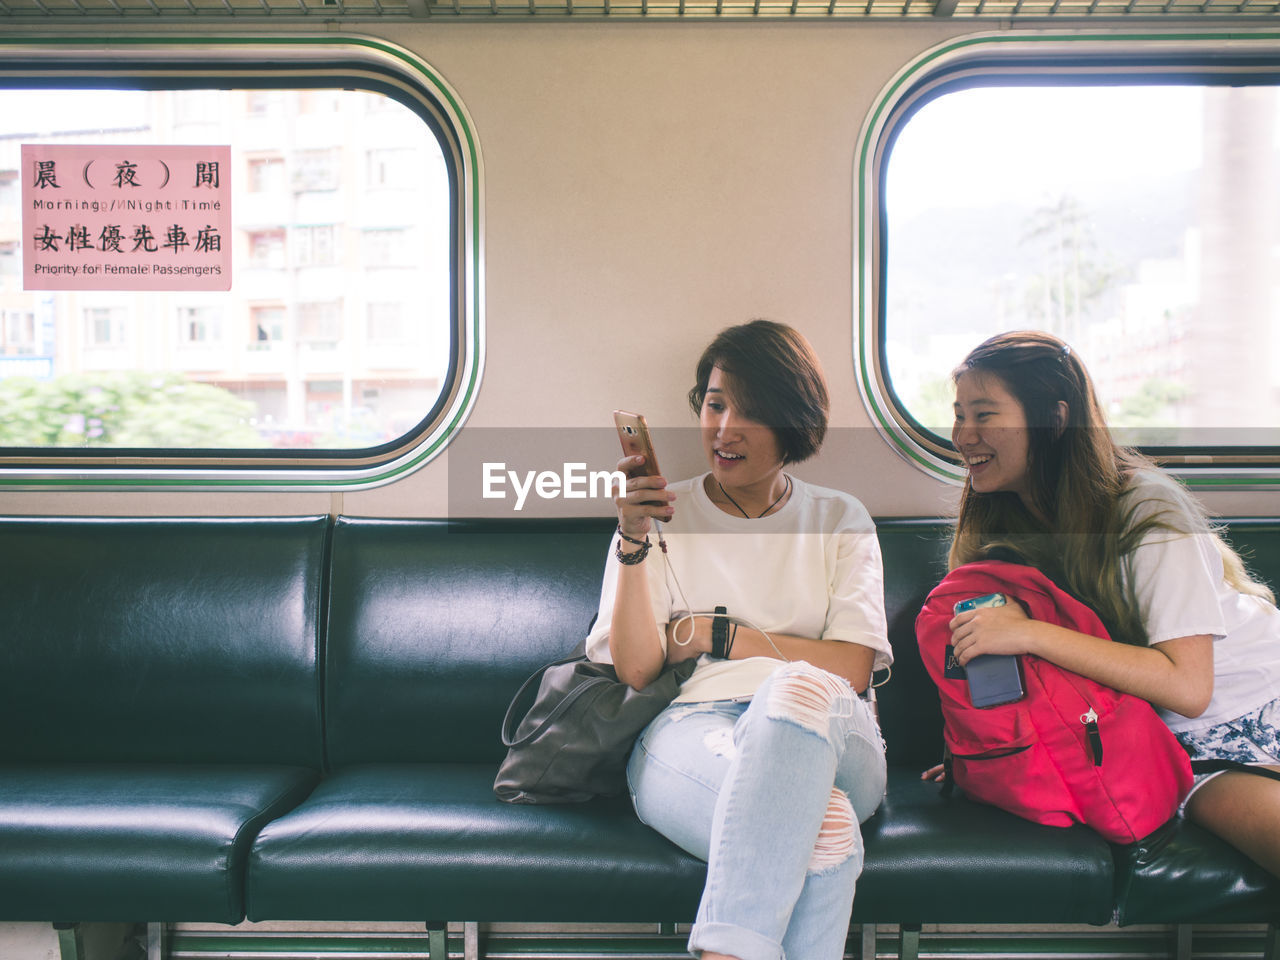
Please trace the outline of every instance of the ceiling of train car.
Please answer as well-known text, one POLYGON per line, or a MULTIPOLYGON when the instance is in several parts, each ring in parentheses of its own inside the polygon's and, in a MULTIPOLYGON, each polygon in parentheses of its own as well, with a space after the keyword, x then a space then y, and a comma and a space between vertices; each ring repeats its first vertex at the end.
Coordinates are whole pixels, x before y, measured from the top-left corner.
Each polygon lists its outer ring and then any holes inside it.
POLYGON ((297 20, 378 18, 396 20, 453 19, 494 19, 506 21, 535 18, 660 19, 920 19, 942 17, 980 21, 996 19, 1050 19, 1167 20, 1173 18, 1220 18, 1255 21, 1275 19, 1280 12, 1278 0, 0 0, 0 18, 28 22, 98 19, 134 21, 254 19, 297 20))

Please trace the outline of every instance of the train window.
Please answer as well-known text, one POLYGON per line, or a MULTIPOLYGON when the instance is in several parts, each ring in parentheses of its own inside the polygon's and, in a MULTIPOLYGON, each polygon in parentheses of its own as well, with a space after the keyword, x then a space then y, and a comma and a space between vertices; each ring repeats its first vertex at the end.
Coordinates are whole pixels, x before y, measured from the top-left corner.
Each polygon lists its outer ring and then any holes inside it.
POLYGON ((863 358, 878 374, 881 421, 912 456, 944 473, 960 476, 950 447, 951 373, 969 349, 996 332, 1023 328, 1061 335, 1083 356, 1096 378, 1099 394, 1121 439, 1181 469, 1190 465, 1221 466, 1264 468, 1280 461, 1280 290, 1274 282, 1280 247, 1276 170, 1280 85, 1253 60, 1249 72, 1198 71, 1193 59, 1130 71, 1123 63, 1004 68, 968 69, 923 84, 897 103, 897 117, 881 131, 875 181, 878 203, 868 280, 874 287, 875 355, 863 358))
POLYGON ((149 49, 132 68, 114 60, 105 79, 87 84, 75 58, 42 64, 0 62, 5 110, 0 117, 0 379, 0 483, 75 483, 99 466, 121 482, 242 483, 247 470, 257 485, 349 486, 375 484, 424 462, 441 449, 474 395, 479 332, 474 147, 455 99, 434 79, 362 49, 348 52, 357 65, 316 71, 305 50, 294 64, 283 59, 212 54, 206 78, 189 60, 167 77, 149 49), (177 184, 189 159, 202 193, 164 194, 154 183, 177 184), (165 253, 208 253, 204 260, 165 260, 165 253))

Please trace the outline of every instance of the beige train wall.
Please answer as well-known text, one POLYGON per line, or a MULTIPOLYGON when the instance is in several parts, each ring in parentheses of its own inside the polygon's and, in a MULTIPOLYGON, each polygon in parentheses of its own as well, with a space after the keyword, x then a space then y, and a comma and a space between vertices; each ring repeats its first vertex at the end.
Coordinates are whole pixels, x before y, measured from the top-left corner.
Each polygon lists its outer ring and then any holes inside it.
MULTIPOLYGON (((874 429, 855 382, 853 330, 853 170, 859 132, 873 101, 899 68, 943 40, 1000 25, 933 21, 902 23, 601 22, 453 23, 346 22, 329 26, 332 33, 381 37, 408 48, 430 63, 456 91, 473 121, 483 160, 485 308, 484 364, 476 402, 462 435, 542 437, 576 428, 608 429, 615 406, 642 411, 656 427, 693 425, 684 398, 698 351, 721 327, 760 315, 789 321, 810 337, 824 363, 833 395, 832 425, 841 441, 797 473, 854 492, 878 516, 940 515, 948 511, 957 490, 904 461, 874 429)), ((447 454, 395 482, 366 491, 0 491, 0 514, 159 515, 281 515, 329 513, 363 516, 428 517, 471 514, 481 479, 450 470, 447 454)), ((1210 495, 1210 509, 1225 514, 1275 513, 1275 493, 1238 491, 1210 495)), ((704 467, 691 433, 661 451, 668 476, 686 475, 704 467)), ((569 514, 607 513, 607 500, 564 506, 569 514)), ((612 447, 592 468, 612 466, 612 447)))

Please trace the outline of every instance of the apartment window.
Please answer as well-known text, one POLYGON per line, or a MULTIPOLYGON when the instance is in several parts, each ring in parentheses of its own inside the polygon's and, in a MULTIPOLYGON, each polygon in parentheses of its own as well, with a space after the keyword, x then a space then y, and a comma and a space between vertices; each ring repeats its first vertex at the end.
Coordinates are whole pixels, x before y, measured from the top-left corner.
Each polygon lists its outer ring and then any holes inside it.
POLYGON ((414 159, 411 151, 400 149, 384 149, 370 149, 366 153, 366 185, 371 188, 401 188, 412 182, 412 166, 414 159))
POLYGON ((178 310, 179 337, 183 343, 194 345, 205 345, 214 343, 220 340, 221 320, 221 308, 206 306, 199 307, 183 307, 178 310))
POLYGON ((312 348, 330 349, 336 347, 342 338, 342 301, 299 303, 297 310, 298 340, 312 348))
POLYGON ((367 267, 394 267, 411 265, 414 248, 411 231, 405 228, 386 228, 382 229, 363 230, 361 238, 362 259, 367 267))
POLYGON ((248 160, 248 190, 253 193, 274 193, 278 194, 283 191, 286 183, 285 172, 285 160, 281 157, 256 157, 248 160))
POLYGON ((1280 195, 1274 171, 1280 166, 1280 80, 1255 71, 1232 77, 1229 56, 1211 70, 1192 57, 1138 74, 1062 62, 1001 68, 947 82, 945 70, 921 80, 897 102, 881 136, 884 161, 873 173, 880 210, 876 250, 864 252, 873 296, 865 369, 875 370, 878 384, 869 394, 903 447, 951 463, 952 372, 969 350, 994 333, 1017 329, 1043 329, 1067 340, 1093 373, 1102 404, 1119 439, 1176 464, 1194 461, 1228 464, 1280 454, 1280 282, 1280 195))
POLYGON ((248 235, 249 264, 254 267, 268 269, 277 269, 286 267, 285 248, 285 231, 280 229, 250 231, 248 235))
POLYGON ((282 91, 256 90, 248 92, 246 96, 246 113, 252 117, 267 117, 284 113, 286 106, 287 96, 282 91))
POLYGON ((333 224, 315 226, 300 226, 293 230, 293 247, 296 265, 305 267, 332 266, 337 262, 337 244, 338 226, 333 224))
POLYGON ((4 339, 1 352, 7 355, 32 355, 38 353, 37 325, 34 312, 29 310, 10 310, 4 312, 4 339))
POLYGON ((0 277, 19 277, 21 269, 20 258, 20 247, 17 240, 0 240, 0 277))
POLYGON ((275 343, 285 341, 285 326, 286 310, 283 305, 257 305, 250 308, 251 324, 249 338, 252 345, 275 343))
POLYGON ((295 191, 331 191, 337 189, 340 181, 339 166, 341 157, 338 149, 308 149, 296 151, 294 157, 293 187, 295 191))
MULTIPOLYGON (((60 449, 61 440, 6 435, 5 443, 23 456, 0 456, 0 482, 76 486, 92 475, 99 446, 108 485, 156 475, 168 485, 219 482, 247 469, 265 487, 303 483, 337 488, 382 482, 438 455, 475 400, 481 329, 478 227, 481 194, 475 140, 455 96, 427 71, 371 44, 357 44, 338 60, 293 37, 263 45, 219 36, 193 46, 164 36, 121 39, 109 57, 89 48, 0 44, 0 98, 0 224, 21 224, 24 194, 17 163, 19 145, 93 142, 179 148, 171 133, 175 117, 201 120, 231 160, 221 171, 222 186, 235 198, 235 218, 220 241, 231 254, 231 275, 217 287, 193 270, 175 271, 169 290, 157 282, 134 282, 103 250, 83 248, 77 254, 113 279, 99 288, 23 278, 33 261, 20 236, 0 238, 0 341, 7 356, 36 350, 59 410, 114 376, 191 383, 192 347, 226 347, 200 352, 200 390, 166 392, 166 404, 192 399, 211 419, 196 462, 189 459, 190 431, 163 432, 189 414, 141 414, 157 426, 135 450, 116 438, 142 434, 108 429, 60 449), (403 324, 413 331, 391 384, 358 350, 336 350, 346 335, 346 313, 363 319, 368 307, 360 245, 343 239, 386 226, 414 223, 404 284, 376 291, 378 301, 398 303, 403 324), (364 207, 366 153, 372 149, 406 153, 413 181, 397 187, 394 211, 364 207), (321 378, 346 385, 325 408, 323 422, 312 422, 307 384, 321 378), (396 395, 396 405, 367 404, 385 386, 396 395), (360 138, 344 139, 339 131, 358 127, 360 138), (364 125, 374 103, 379 121, 364 125)), ((158 247, 172 224, 152 228, 158 247)))
POLYGON ((125 328, 127 320, 127 310, 121 307, 93 307, 84 309, 84 343, 87 348, 106 348, 122 346, 125 342, 125 328))

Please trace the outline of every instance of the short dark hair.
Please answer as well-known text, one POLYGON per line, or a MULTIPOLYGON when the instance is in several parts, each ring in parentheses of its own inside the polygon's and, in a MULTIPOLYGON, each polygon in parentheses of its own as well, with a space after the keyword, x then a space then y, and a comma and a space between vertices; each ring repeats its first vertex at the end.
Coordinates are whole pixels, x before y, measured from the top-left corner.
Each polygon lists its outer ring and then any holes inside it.
POLYGON ((819 363, 808 341, 792 327, 773 321, 758 319, 722 330, 702 353, 696 368, 696 383, 687 396, 695 414, 700 414, 712 370, 718 366, 726 376, 726 390, 743 415, 774 430, 785 463, 802 462, 817 453, 825 437, 830 403, 826 382, 819 363))

